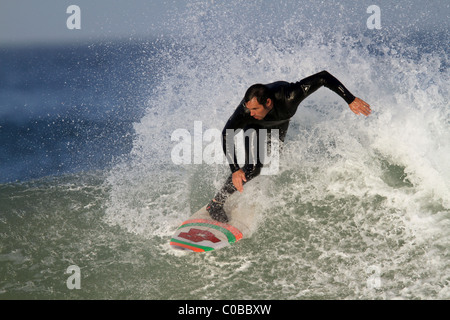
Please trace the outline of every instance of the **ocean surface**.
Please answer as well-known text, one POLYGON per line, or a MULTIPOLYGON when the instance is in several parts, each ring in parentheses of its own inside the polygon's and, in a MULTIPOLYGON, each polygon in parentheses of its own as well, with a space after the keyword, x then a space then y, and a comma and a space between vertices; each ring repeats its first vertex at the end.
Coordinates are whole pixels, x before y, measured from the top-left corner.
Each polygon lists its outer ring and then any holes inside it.
MULTIPOLYGON (((0 48, 0 299, 276 299, 285 300, 318 299, 450 299, 450 127, 449 36, 447 31, 402 28, 373 30, 344 23, 341 27, 306 28, 300 13, 280 9, 261 24, 240 15, 255 9, 249 4, 240 12, 224 4, 202 3, 174 15, 176 35, 137 40, 93 42, 74 45, 0 48), (176 143, 171 137, 174 130, 185 129, 194 137, 194 122, 201 122, 203 132, 209 129, 221 130, 251 84, 282 80, 294 82, 322 70, 328 70, 354 94, 370 104, 374 113, 368 117, 354 115, 342 99, 326 88, 320 89, 302 103, 292 120, 276 175, 263 175, 246 185, 244 194, 236 195, 237 200, 255 205, 251 236, 223 250, 202 254, 189 254, 171 249, 167 243, 179 224, 209 201, 230 173, 227 164, 189 163, 176 165, 170 155, 176 143), (79 288, 70 287, 73 279, 68 267, 79 267, 79 288)), ((203 137, 204 147, 211 143, 203 137)))

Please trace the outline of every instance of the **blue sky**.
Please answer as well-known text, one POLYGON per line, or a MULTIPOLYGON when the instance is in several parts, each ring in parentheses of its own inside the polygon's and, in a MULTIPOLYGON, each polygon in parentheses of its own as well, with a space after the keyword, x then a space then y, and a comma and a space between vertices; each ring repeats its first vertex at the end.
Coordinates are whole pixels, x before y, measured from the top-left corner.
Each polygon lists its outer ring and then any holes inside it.
MULTIPOLYGON (((92 40, 110 38, 138 38, 158 35, 168 32, 168 22, 175 12, 181 12, 194 3, 211 3, 215 1, 159 0, 0 0, 0 45, 31 43, 44 43, 67 42, 78 40, 92 40), (68 5, 78 5, 81 10, 81 30, 67 30, 66 21, 69 16, 66 12, 68 5)), ((424 1, 420 0, 372 1, 341 0, 337 1, 323 1, 305 0, 301 1, 287 0, 252 0, 263 5, 269 2, 274 8, 278 5, 290 7, 293 11, 301 9, 306 14, 311 10, 311 18, 319 4, 321 11, 329 11, 330 23, 342 13, 346 15, 347 21, 357 21, 364 23, 368 16, 364 11, 369 6, 376 3, 381 9, 383 27, 404 25, 418 29, 433 28, 442 28, 448 30, 450 17, 449 0, 436 0, 424 1), (334 14, 338 10, 340 14, 334 14)), ((230 14, 238 14, 239 0, 235 0, 234 11, 230 14)))
POLYGON ((0 43, 5 44, 13 43, 54 42, 72 41, 79 39, 114 38, 158 34, 162 32, 160 26, 165 17, 175 8, 184 6, 183 1, 106 0, 0 0, 0 43), (71 5, 78 5, 81 10, 81 30, 67 30, 66 21, 69 17, 65 10, 71 5))

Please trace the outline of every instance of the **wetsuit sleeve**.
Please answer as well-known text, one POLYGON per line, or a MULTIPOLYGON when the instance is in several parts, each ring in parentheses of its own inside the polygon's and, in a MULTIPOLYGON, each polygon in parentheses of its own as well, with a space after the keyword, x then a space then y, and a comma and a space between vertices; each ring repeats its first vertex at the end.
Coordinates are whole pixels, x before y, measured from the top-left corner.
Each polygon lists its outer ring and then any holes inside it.
POLYGON ((328 72, 325 70, 310 76, 294 84, 293 85, 293 92, 291 92, 293 100, 297 103, 299 103, 308 96, 314 92, 321 87, 324 86, 328 88, 337 94, 342 98, 349 104, 355 100, 355 97, 351 93, 341 82, 328 72))
POLYGON ((240 166, 238 164, 235 150, 234 137, 236 130, 243 128, 248 121, 249 113, 245 107, 243 102, 243 100, 229 119, 226 124, 222 132, 222 142, 223 150, 230 168, 233 173, 239 170, 240 166))

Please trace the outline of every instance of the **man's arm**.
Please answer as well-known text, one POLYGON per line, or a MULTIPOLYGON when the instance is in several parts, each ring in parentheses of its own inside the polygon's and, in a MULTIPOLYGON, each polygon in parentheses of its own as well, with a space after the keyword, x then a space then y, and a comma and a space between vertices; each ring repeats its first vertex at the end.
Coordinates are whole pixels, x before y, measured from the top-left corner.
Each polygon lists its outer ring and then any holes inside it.
POLYGON ((321 87, 324 86, 333 91, 346 101, 352 111, 356 114, 360 114, 369 115, 371 111, 370 106, 362 100, 356 97, 336 78, 328 72, 324 70, 301 80, 293 85, 294 90, 291 98, 294 103, 298 104, 307 97, 321 87))
POLYGON ((227 122, 222 132, 222 144, 223 150, 231 170, 233 174, 240 169, 238 164, 235 150, 234 137, 235 131, 244 127, 249 117, 249 114, 246 108, 244 106, 242 101, 240 104, 232 115, 227 122))
POLYGON ((294 84, 297 93, 295 99, 300 99, 302 100, 323 86, 328 88, 333 91, 346 101, 349 105, 356 98, 351 93, 341 82, 328 72, 324 70, 320 72, 305 78, 298 82, 294 84))

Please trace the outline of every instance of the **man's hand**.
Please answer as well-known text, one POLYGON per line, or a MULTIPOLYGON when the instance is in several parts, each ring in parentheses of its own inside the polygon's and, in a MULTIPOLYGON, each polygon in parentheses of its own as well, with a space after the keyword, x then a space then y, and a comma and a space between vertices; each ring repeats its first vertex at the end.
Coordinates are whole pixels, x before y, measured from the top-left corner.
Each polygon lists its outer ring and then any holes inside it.
POLYGON ((350 109, 357 115, 362 114, 366 116, 367 116, 371 113, 371 109, 369 104, 368 104, 364 101, 358 98, 354 98, 356 99, 351 103, 349 105, 350 109))
POLYGON ((245 182, 247 181, 245 175, 244 171, 241 169, 232 174, 232 180, 233 184, 238 191, 242 193, 243 191, 243 181, 245 182))

